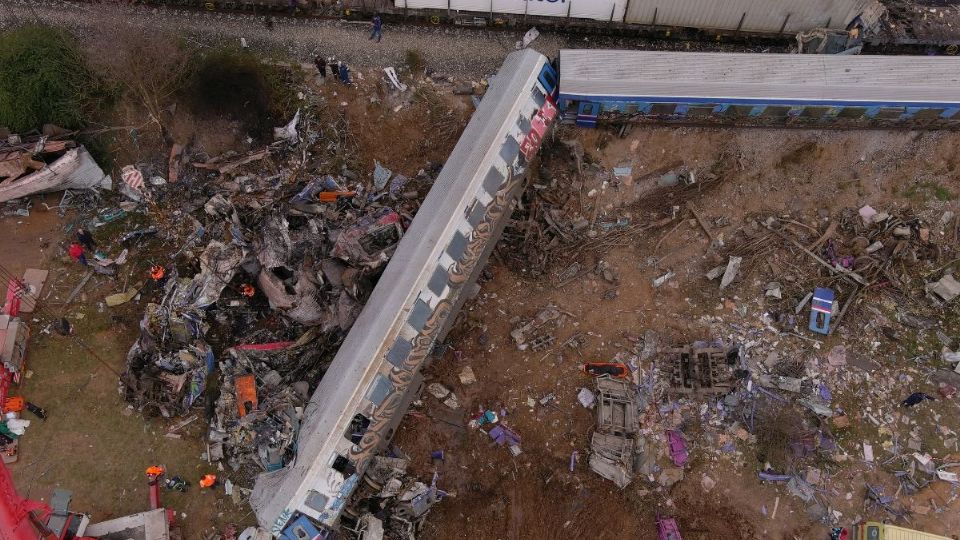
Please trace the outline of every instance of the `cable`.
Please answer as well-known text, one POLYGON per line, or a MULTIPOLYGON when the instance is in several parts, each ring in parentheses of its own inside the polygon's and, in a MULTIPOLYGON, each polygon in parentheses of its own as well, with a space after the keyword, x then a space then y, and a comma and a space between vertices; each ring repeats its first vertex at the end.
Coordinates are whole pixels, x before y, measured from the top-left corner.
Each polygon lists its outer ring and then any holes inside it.
MULTIPOLYGON (((63 318, 62 314, 58 315, 51 313, 46 307, 42 305, 39 296, 29 292, 25 287, 21 278, 17 277, 8 269, 2 264, 0 264, 0 278, 5 279, 8 281, 15 280, 21 284, 20 289, 22 293, 21 298, 25 295, 35 300, 35 304, 34 311, 50 318, 54 320, 63 318)), ((82 339, 79 335, 75 335, 78 344, 106 368, 122 380, 121 373, 115 369, 101 357, 97 354, 95 350, 82 339)))

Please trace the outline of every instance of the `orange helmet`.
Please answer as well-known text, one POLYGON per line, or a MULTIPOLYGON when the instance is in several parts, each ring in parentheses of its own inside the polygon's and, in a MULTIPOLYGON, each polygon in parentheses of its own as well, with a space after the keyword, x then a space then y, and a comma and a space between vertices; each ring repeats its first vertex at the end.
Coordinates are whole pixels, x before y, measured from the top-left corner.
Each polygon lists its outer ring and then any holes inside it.
POLYGON ((253 297, 256 292, 253 286, 248 283, 241 284, 241 291, 243 295, 249 297, 253 297))
POLYGON ((165 471, 162 467, 154 465, 147 468, 145 473, 149 476, 159 476, 163 475, 165 471))
POLYGON ((165 274, 165 271, 163 267, 159 265, 155 265, 151 267, 150 272, 151 278, 155 280, 159 280, 163 278, 165 274))
POLYGON ((201 488, 205 488, 212 487, 216 481, 217 477, 213 474, 205 474, 200 480, 199 484, 201 488))

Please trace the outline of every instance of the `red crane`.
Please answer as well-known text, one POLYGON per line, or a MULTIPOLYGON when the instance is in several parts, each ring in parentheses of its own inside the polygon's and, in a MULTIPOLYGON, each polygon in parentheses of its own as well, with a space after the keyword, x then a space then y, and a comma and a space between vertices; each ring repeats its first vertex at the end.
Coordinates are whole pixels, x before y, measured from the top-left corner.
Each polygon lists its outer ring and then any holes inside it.
POLYGON ((51 513, 51 507, 41 502, 22 498, 17 493, 10 473, 5 464, 0 461, 0 540, 60 540, 45 525, 51 513))

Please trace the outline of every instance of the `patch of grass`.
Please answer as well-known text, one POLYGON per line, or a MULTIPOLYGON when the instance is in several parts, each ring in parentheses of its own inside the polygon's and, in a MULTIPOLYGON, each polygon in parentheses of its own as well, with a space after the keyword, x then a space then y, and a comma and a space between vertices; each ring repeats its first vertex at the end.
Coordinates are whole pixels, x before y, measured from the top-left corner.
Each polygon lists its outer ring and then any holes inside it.
POLYGON ((901 196, 905 198, 920 202, 933 198, 939 201, 952 201, 957 195, 936 181, 923 181, 912 185, 902 192, 901 196))
POLYGON ((65 31, 41 25, 30 25, 0 33, 0 124, 8 127, 15 132, 25 132, 42 127, 47 122, 71 129, 83 127, 87 119, 111 100, 111 91, 89 68, 75 40, 65 31))

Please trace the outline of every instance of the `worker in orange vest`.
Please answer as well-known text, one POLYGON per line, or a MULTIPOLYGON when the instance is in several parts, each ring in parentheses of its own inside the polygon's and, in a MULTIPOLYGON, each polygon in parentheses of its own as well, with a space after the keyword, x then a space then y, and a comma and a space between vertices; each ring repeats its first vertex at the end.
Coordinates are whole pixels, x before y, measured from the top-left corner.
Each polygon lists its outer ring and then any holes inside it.
POLYGON ((255 295, 255 289, 252 285, 248 283, 241 284, 241 293, 245 296, 251 298, 255 295))
POLYGON ((206 474, 202 476, 199 484, 201 488, 212 488, 216 486, 217 480, 217 476, 213 474, 206 474))
POLYGON ((150 277, 155 281, 159 282, 164 278, 165 274, 165 270, 162 266, 158 265, 153 265, 150 270, 150 277))

